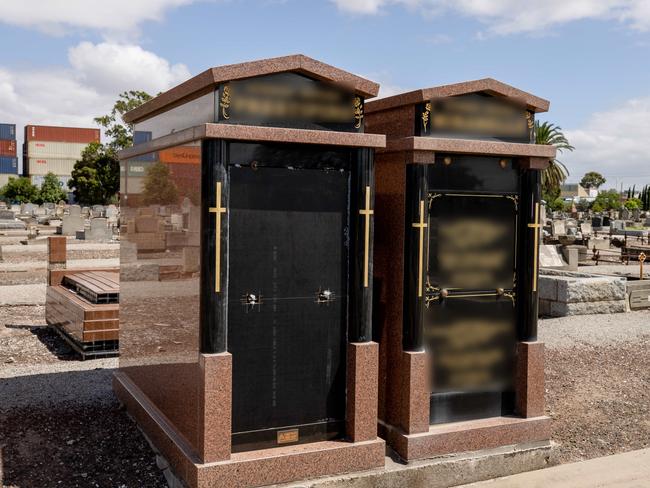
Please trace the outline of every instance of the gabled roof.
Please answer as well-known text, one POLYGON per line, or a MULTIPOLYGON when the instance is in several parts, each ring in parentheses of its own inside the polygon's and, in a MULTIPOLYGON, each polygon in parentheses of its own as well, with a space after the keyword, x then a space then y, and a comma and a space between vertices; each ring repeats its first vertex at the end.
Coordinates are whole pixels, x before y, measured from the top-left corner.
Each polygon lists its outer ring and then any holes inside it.
POLYGON ((415 90, 389 97, 367 102, 364 107, 365 112, 369 113, 407 105, 420 103, 432 99, 466 94, 478 92, 485 92, 497 96, 507 98, 535 112, 544 112, 549 110, 550 101, 538 97, 491 78, 484 79, 415 90))
POLYGON ((338 85, 364 97, 375 97, 379 90, 379 85, 373 82, 301 54, 297 54, 211 68, 158 96, 124 115, 125 122, 132 123, 150 116, 185 99, 189 100, 200 94, 206 93, 211 87, 228 81, 284 72, 296 72, 331 84, 338 85))

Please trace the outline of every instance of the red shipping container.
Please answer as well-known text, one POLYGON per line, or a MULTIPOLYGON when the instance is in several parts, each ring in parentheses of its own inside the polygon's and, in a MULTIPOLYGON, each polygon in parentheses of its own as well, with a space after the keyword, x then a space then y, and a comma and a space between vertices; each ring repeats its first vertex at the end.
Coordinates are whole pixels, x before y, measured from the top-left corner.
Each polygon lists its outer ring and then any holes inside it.
POLYGON ((25 127, 25 141, 41 141, 62 142, 81 143, 100 142, 100 129, 45 126, 29 125, 25 127))
POLYGON ((164 163, 177 164, 200 164, 201 160, 201 146, 177 146, 159 151, 159 160, 164 163))
POLYGON ((0 157, 16 157, 16 140, 0 140, 0 157))

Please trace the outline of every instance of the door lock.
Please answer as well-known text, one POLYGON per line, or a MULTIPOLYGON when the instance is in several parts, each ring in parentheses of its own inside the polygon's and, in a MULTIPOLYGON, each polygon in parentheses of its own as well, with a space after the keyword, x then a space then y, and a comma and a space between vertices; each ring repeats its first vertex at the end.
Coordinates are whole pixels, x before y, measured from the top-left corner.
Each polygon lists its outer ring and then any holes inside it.
POLYGON ((327 304, 335 300, 335 293, 332 291, 328 289, 319 289, 317 293, 316 294, 316 303, 323 304, 323 303, 327 304))

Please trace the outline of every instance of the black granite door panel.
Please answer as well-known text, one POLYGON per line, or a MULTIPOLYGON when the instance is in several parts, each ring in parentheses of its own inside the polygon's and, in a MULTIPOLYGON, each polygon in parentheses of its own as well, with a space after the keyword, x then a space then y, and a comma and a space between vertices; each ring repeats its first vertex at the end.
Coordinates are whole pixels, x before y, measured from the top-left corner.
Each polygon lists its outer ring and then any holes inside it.
POLYGON ((228 314, 228 350, 233 356, 233 451, 279 445, 277 441, 302 442, 342 436, 345 417, 345 376, 346 352, 348 198, 349 172, 341 170, 312 170, 262 167, 256 168, 230 166, 228 314))
POLYGON ((428 197, 428 224, 429 238, 424 323, 424 345, 432 353, 430 423, 438 423, 496 416, 513 412, 514 353, 516 342, 516 267, 518 198, 514 195, 446 193, 431 191, 428 197))

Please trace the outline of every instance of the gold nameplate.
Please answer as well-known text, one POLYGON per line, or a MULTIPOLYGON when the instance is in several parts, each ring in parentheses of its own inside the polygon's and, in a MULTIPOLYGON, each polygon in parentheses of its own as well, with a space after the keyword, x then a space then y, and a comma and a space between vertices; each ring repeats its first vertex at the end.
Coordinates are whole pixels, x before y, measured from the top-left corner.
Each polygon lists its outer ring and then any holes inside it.
POLYGON ((289 429, 291 430, 277 431, 277 444, 285 444, 298 442, 299 438, 299 429, 289 429))

